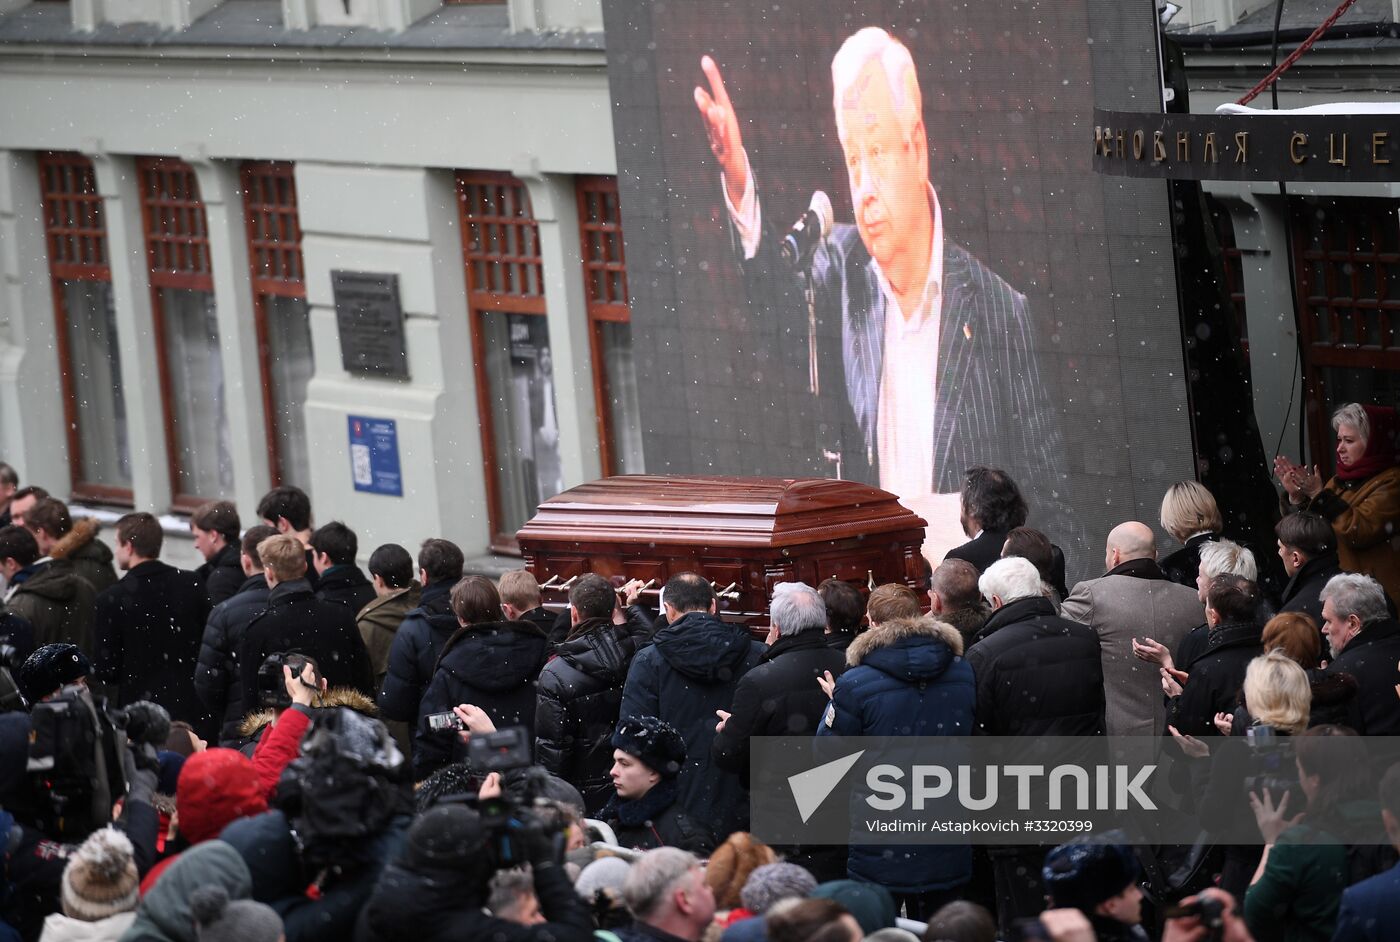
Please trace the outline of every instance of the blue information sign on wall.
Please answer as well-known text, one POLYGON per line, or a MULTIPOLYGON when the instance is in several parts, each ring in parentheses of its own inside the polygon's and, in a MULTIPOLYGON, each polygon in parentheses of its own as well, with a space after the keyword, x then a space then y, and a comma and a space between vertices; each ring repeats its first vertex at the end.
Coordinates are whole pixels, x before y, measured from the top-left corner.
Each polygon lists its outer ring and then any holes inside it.
POLYGON ((348 424, 352 477, 355 490, 372 493, 399 496, 403 495, 396 427, 395 420, 348 415, 348 424))

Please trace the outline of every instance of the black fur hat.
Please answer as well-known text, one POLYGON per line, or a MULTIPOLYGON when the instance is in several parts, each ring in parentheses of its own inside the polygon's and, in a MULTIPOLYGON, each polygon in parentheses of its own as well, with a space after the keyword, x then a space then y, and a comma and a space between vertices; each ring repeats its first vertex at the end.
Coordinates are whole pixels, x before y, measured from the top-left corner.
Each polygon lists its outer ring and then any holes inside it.
POLYGON ((88 675, 92 669, 90 661, 76 645, 64 643, 47 644, 34 651, 20 667, 16 681, 26 700, 32 704, 52 694, 62 687, 88 675))
POLYGON ((622 720, 611 739, 613 747, 635 757, 666 779, 673 779, 679 774, 686 760, 686 744, 680 733, 672 726, 655 717, 643 716, 622 720))

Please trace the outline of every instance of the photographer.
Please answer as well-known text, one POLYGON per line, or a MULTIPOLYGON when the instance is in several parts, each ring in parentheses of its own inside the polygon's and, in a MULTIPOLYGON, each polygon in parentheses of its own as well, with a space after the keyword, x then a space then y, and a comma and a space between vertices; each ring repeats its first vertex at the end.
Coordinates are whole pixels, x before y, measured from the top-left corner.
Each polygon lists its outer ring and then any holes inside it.
POLYGON ((130 838, 138 871, 143 875, 154 864, 160 819, 151 802, 157 778, 156 746, 168 736, 170 718, 160 706, 139 702, 109 716, 94 700, 84 684, 91 665, 75 646, 51 645, 40 648, 22 665, 17 679, 24 696, 34 704, 32 715, 16 712, 5 715, 0 732, 0 831, 5 831, 3 849, 10 890, 0 915, 26 938, 37 937, 43 918, 58 910, 63 869, 87 835, 111 821, 113 802, 120 799, 122 809, 116 824, 130 838), (89 749, 73 748, 74 743, 97 743, 89 749))
POLYGON ((1275 801, 1281 800, 1286 789, 1292 788, 1295 808, 1302 795, 1298 792, 1292 739, 1307 728, 1311 695, 1306 671, 1278 649, 1252 659, 1246 671, 1243 690, 1252 724, 1237 736, 1212 739, 1209 775, 1198 810, 1201 824, 1217 843, 1226 845, 1219 886, 1242 899, 1260 857, 1259 838, 1248 802, 1249 791, 1269 787, 1275 801))
POLYGON ((1291 792, 1281 798, 1268 789, 1250 795, 1258 827, 1265 841, 1262 857, 1244 899, 1244 915, 1251 932, 1263 939, 1302 940, 1330 939, 1336 924, 1341 896, 1351 877, 1347 844, 1376 844, 1380 815, 1370 778, 1367 748, 1363 739, 1346 727, 1318 726, 1293 739, 1301 797, 1291 792))
POLYGON ((281 665, 282 682, 289 702, 269 728, 264 730, 251 759, 265 797, 272 798, 284 769, 299 755, 302 738, 311 724, 314 706, 324 698, 329 683, 320 676, 317 663, 309 658, 292 655, 281 665))
POLYGON ((232 822, 219 837, 241 854, 252 875, 254 899, 272 906, 284 920, 287 942, 341 942, 352 935, 358 915, 385 866, 400 850, 411 817, 411 796, 404 780, 405 760, 381 722, 344 707, 318 710, 302 742, 301 755, 288 765, 277 786, 274 810, 232 822))
POLYGON ((455 704, 472 703, 482 708, 501 727, 522 725, 533 744, 539 674, 552 653, 546 636, 536 623, 525 621, 503 621, 499 595, 492 581, 480 576, 466 576, 451 589, 450 603, 459 627, 443 646, 430 682, 420 702, 414 741, 413 762, 415 777, 420 778, 463 756, 451 732, 431 727, 425 718, 450 711, 455 704))
MULTIPOLYGON (((586 906, 574 890, 561 864, 562 835, 527 819, 523 827, 511 828, 508 838, 485 827, 483 814, 467 804, 452 802, 438 805, 420 815, 409 830, 403 851, 384 872, 360 920, 355 937, 360 942, 426 942, 487 939, 497 942, 583 942, 592 938, 593 927, 586 906), (493 874, 503 865, 499 846, 506 838, 520 846, 512 854, 530 863, 534 890, 545 921, 528 927, 484 912, 493 874)), ((500 800, 499 786, 490 778, 477 796, 479 801, 500 800)))
POLYGON ((258 708, 258 672, 270 654, 299 650, 315 660, 332 686, 351 686, 372 698, 374 681, 367 651, 355 623, 355 613, 343 604, 317 599, 307 578, 306 557, 300 542, 294 537, 283 535, 270 537, 258 544, 257 550, 270 591, 266 610, 248 623, 241 641, 238 658, 245 714, 258 708))
POLYGON ((1240 914, 1241 908, 1230 894, 1218 888, 1207 888, 1195 896, 1184 899, 1180 905, 1169 909, 1160 942, 1255 942, 1240 914))

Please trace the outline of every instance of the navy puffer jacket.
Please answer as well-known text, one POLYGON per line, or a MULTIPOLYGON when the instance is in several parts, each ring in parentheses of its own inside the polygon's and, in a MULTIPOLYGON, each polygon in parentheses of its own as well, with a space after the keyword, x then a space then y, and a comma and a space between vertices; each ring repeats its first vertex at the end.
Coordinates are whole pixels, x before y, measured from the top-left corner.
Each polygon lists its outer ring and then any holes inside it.
POLYGON ((378 705, 384 718, 411 723, 417 718, 422 697, 432 679, 441 649, 460 626, 450 607, 451 581, 439 581, 428 585, 423 589, 418 607, 409 611, 403 619, 391 645, 385 678, 378 699, 378 705))
POLYGON ((477 624, 461 629, 442 647, 442 654, 420 704, 414 741, 413 767, 416 780, 420 780, 446 764, 466 758, 466 749, 455 731, 434 731, 427 728, 426 716, 449 711, 459 704, 471 704, 483 709, 499 730, 511 726, 524 726, 533 749, 538 677, 551 651, 544 631, 534 622, 510 621, 477 624))
MULTIPOLYGON (((837 680, 832 699, 816 736, 968 736, 974 731, 976 686, 972 669, 962 657, 962 636, 956 628, 930 617, 886 622, 857 637, 847 649, 848 670, 837 680)), ((971 878, 972 858, 970 846, 863 845, 851 843, 846 864, 850 877, 883 885, 893 892, 919 893, 961 885, 971 878)))

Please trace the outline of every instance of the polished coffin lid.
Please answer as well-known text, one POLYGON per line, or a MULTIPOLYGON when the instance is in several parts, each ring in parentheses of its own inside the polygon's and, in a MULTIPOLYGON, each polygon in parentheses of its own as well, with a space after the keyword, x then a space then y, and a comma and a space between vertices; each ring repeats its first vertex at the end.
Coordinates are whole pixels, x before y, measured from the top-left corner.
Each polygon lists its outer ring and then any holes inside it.
POLYGON ((777 548, 924 528, 926 521, 898 503, 894 495, 870 486, 844 480, 707 476, 619 475, 590 482, 563 492, 541 503, 535 516, 516 535, 523 550, 584 543, 680 544, 694 547, 777 548))

